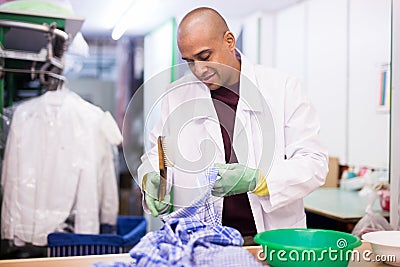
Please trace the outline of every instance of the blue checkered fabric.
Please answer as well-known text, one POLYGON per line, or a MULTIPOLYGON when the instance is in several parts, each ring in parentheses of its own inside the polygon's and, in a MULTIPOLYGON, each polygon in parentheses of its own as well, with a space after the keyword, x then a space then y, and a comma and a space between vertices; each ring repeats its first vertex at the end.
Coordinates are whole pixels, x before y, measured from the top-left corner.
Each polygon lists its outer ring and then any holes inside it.
POLYGON ((241 234, 235 229, 230 227, 225 227, 221 225, 221 217, 218 213, 211 199, 211 189, 217 177, 218 169, 214 168, 209 168, 206 174, 209 179, 210 189, 189 207, 180 209, 163 218, 165 224, 160 230, 147 233, 136 246, 131 249, 129 253, 135 261, 135 266, 180 266, 184 267, 193 266, 203 267, 208 266, 261 266, 249 252, 242 247, 243 241, 241 234))
POLYGON ((206 169, 205 174, 208 180, 208 189, 204 194, 199 196, 189 207, 182 208, 170 214, 166 215, 161 218, 164 223, 172 219, 177 218, 192 218, 214 226, 222 224, 222 218, 220 214, 214 205, 213 201, 213 197, 211 197, 211 191, 215 182, 217 178, 218 172, 218 168, 213 167, 206 169))

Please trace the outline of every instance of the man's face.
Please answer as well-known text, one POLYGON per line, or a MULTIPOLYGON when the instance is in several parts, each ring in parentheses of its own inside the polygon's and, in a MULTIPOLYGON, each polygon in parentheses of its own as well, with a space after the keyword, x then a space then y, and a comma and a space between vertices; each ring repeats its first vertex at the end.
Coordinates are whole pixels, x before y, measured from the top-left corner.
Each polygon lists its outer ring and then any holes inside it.
POLYGON ((211 90, 217 89, 221 86, 228 86, 234 83, 233 76, 234 78, 233 72, 238 72, 233 67, 232 50, 226 42, 224 36, 221 35, 217 36, 211 36, 210 32, 199 31, 197 32, 183 35, 178 37, 178 46, 183 59, 187 62, 189 67, 193 74, 211 90))

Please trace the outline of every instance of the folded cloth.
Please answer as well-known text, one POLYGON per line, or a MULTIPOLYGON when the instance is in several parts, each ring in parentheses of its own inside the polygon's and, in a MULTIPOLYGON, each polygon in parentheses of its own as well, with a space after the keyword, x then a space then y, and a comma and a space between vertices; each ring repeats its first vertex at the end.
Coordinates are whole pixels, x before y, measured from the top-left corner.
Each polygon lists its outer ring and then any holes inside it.
POLYGON ((240 232, 233 228, 229 227, 225 227, 221 225, 221 217, 218 213, 211 200, 211 189, 217 177, 218 168, 210 168, 206 172, 210 182, 210 190, 207 191, 190 206, 181 209, 163 217, 165 224, 160 230, 147 233, 137 245, 130 250, 130 256, 136 260, 136 266, 228 266, 261 266, 249 252, 240 246, 244 245, 240 232))

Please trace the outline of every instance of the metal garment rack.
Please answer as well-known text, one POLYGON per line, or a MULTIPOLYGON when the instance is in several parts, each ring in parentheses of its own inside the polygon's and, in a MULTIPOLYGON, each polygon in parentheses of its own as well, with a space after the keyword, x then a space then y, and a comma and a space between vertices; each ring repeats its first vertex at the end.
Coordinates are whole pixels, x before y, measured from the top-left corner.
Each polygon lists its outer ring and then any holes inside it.
MULTIPOLYGON (((56 28, 56 22, 49 25, 45 24, 41 25, 31 23, 6 20, 0 20, 0 27, 16 28, 27 29, 42 32, 47 35, 47 41, 46 48, 42 48, 39 53, 29 52, 25 51, 7 50, 0 46, 0 78, 4 78, 6 72, 17 73, 24 73, 31 74, 31 79, 35 80, 39 74, 41 84, 45 85, 49 85, 50 83, 46 77, 50 77, 54 79, 59 80, 58 84, 62 84, 65 80, 65 77, 51 71, 47 70, 49 67, 53 66, 61 70, 64 68, 63 57, 58 58, 54 56, 53 48, 54 50, 53 42, 56 37, 61 38, 64 44, 68 42, 70 38, 68 34, 56 28), (17 60, 31 61, 32 63, 29 69, 8 68, 4 67, 6 59, 17 60), (42 63, 42 65, 38 70, 36 67, 38 63, 42 63)), ((62 56, 65 52, 65 45, 64 45, 59 52, 62 56)))
POLYGON ((49 14, 34 12, 3 9, 0 8, 0 110, 0 114, 4 113, 2 108, 13 105, 17 81, 21 83, 21 75, 30 73, 22 78, 27 81, 39 80, 41 86, 46 87, 50 90, 54 90, 60 87, 64 83, 65 77, 61 75, 64 66, 64 56, 67 45, 73 38, 80 29, 84 20, 80 17, 75 16, 54 14, 49 14), (23 40, 18 42, 18 49, 9 46, 10 40, 10 32, 15 29, 27 32, 37 32, 42 33, 47 40, 44 45, 35 43, 35 40, 31 40, 29 34, 26 36, 18 36, 16 40, 23 40), (29 46, 39 45, 40 51, 32 51, 29 46), (7 93, 7 99, 5 99, 5 93, 7 93))

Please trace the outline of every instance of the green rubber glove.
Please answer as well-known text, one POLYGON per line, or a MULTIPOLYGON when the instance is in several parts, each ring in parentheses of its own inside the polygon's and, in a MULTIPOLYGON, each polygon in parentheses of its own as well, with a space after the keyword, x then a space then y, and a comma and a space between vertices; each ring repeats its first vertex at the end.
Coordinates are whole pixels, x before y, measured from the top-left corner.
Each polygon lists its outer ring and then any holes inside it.
POLYGON ((148 208, 153 216, 156 217, 160 215, 168 213, 172 210, 171 197, 170 193, 165 195, 164 200, 158 202, 158 193, 160 182, 160 177, 159 173, 155 172, 151 172, 143 176, 142 186, 145 196, 145 200, 148 208))
POLYGON ((268 195, 268 189, 266 183, 265 178, 261 171, 257 169, 250 168, 241 164, 236 163, 232 164, 223 164, 217 163, 213 165, 219 169, 218 175, 222 178, 216 180, 212 191, 212 195, 219 197, 234 195, 248 192, 252 192, 260 196, 268 195))

